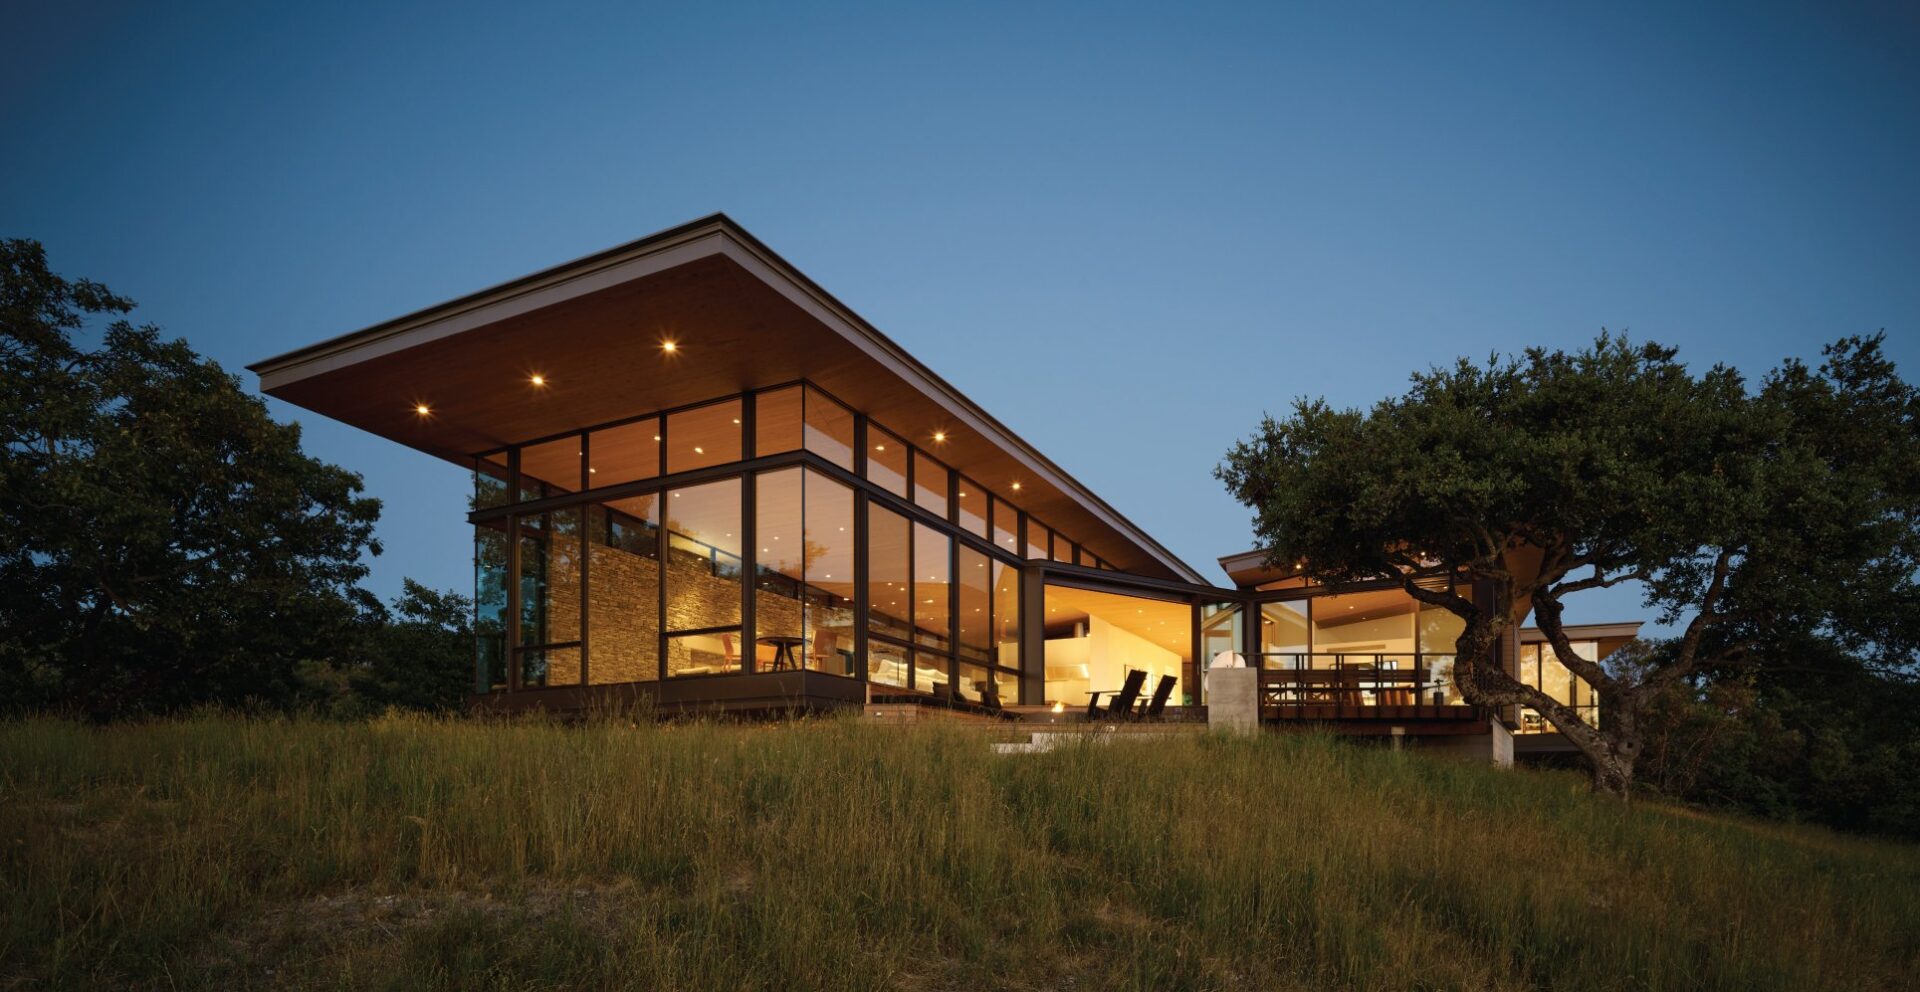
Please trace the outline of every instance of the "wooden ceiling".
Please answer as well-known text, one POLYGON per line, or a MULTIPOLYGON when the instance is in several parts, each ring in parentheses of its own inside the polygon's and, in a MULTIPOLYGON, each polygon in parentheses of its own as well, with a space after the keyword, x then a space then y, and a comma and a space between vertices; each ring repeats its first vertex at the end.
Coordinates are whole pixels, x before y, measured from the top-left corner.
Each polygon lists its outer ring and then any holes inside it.
MULTIPOLYGON (((834 326, 767 271, 784 263, 725 220, 705 222, 719 231, 721 247, 634 278, 605 277, 588 289, 561 268, 253 366, 265 393, 462 465, 480 451, 805 378, 1127 571, 1198 582, 1197 574, 1048 461, 864 324, 859 335, 834 326)), ((651 238, 614 250, 642 256, 651 238)), ((796 285, 833 302, 795 272, 796 285)))

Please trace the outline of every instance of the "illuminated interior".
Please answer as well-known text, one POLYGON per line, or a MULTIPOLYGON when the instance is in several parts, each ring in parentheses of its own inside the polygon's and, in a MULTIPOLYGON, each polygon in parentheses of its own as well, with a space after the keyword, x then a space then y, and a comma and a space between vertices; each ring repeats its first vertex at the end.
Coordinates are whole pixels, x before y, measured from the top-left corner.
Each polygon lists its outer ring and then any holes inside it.
POLYGON ((1121 690, 1129 669, 1147 672, 1143 698, 1153 692, 1163 676, 1175 678, 1171 704, 1179 705, 1188 686, 1193 652, 1193 606, 1183 603, 1052 585, 1045 587, 1044 700, 1071 708, 1087 706, 1089 692, 1121 690))

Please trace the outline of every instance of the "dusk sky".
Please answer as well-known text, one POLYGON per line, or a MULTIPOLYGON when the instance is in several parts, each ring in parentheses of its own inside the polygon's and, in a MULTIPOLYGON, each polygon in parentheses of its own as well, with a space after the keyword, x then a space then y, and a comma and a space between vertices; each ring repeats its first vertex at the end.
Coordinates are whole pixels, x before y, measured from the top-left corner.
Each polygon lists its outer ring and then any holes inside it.
MULTIPOLYGON (((1732 363, 1756 377, 1788 355, 1817 360, 1822 342, 1882 330, 1909 380, 1920 374, 1920 13, 1913 4, 1649 5, 1166 6, 761 6, 453 7, 73 2, 0 16, 0 235, 43 240, 58 272, 102 280, 255 388, 243 365, 716 211, 723 210, 1212 579, 1226 581, 1213 559, 1250 546, 1249 516, 1210 474, 1230 444, 1302 394, 1360 406, 1402 389, 1409 372, 1459 356, 1588 343, 1603 327, 1676 345, 1691 364, 1732 363)), ((385 505, 371 587, 391 597, 403 576, 470 592, 465 471, 274 401, 273 414, 302 421, 311 453, 357 471, 385 505)), ((1641 617, 1634 595, 1577 603, 1571 621, 1641 617)))

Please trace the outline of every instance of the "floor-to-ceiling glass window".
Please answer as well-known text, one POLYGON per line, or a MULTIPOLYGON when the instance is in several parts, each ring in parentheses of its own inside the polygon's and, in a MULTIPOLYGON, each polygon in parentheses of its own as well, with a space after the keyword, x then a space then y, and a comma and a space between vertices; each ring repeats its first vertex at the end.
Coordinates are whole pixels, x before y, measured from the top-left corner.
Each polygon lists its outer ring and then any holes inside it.
MULTIPOLYGON (((1545 643, 1529 643, 1520 645, 1515 676, 1524 683, 1534 687, 1550 697, 1575 709, 1583 719, 1597 723, 1600 716, 1597 697, 1592 688, 1560 662, 1553 648, 1545 643)), ((1552 733, 1558 730, 1533 708, 1521 707, 1519 733, 1552 733)), ((1591 641, 1572 641, 1571 645, 1577 657, 1589 660, 1598 660, 1598 643, 1591 641)))
POLYGON ((671 676, 723 673, 742 670, 741 612, 741 481, 734 478, 669 491, 663 507, 667 542, 666 591, 667 672, 671 676))
POLYGON ((656 680, 658 676, 660 635, 659 494, 650 493, 589 506, 587 519, 589 528, 587 603, 590 684, 609 684, 656 680))
POLYGON ((520 516, 518 520, 519 546, 520 612, 517 641, 522 687, 579 685, 581 678, 581 582, 583 569, 581 511, 578 507, 520 516))
POLYGON ((504 689, 508 687, 507 620, 508 551, 506 521, 502 518, 475 525, 475 580, 476 691, 486 692, 504 689))
POLYGON ((912 614, 911 591, 912 564, 910 523, 904 516, 874 503, 868 503, 867 584, 869 631, 868 673, 870 682, 904 688, 908 687, 912 614))
POLYGON ((952 613, 950 602, 953 538, 926 524, 915 523, 913 529, 913 577, 912 591, 914 655, 913 689, 940 692, 951 679, 952 613))
POLYGON ((1189 674, 1193 658, 1192 640, 1193 608, 1191 604, 1050 585, 1044 589, 1044 701, 1072 707, 1085 707, 1090 693, 1122 690, 1129 670, 1146 672, 1140 698, 1149 700, 1165 678, 1170 680, 1168 702, 1176 705, 1190 700, 1189 674))
POLYGON ((963 698, 980 702, 990 695, 997 697, 999 687, 988 677, 988 669, 993 657, 994 643, 992 627, 992 597, 990 560, 987 555, 963 544, 958 550, 957 572, 954 578, 958 596, 957 635, 956 646, 960 661, 959 691, 963 698))
MULTIPOLYGON (((1021 671, 1021 621, 1020 570, 996 558, 990 561, 993 605, 994 664, 1004 672, 996 677, 1005 685, 1010 682, 1017 687, 1018 679, 1013 673, 1021 671)), ((1017 691, 1011 694, 1003 692, 1001 701, 1011 704, 1018 699, 1017 691)))
POLYGON ((1308 667, 1307 657, 1311 651, 1310 640, 1310 600, 1261 603, 1260 607, 1261 625, 1261 668, 1289 670, 1308 667))
POLYGON ((1242 653, 1244 613, 1239 603, 1234 602, 1204 603, 1200 608, 1200 655, 1194 660, 1203 694, 1206 684, 1205 673, 1215 667, 1246 667, 1255 664, 1254 660, 1245 658, 1242 653))
MULTIPOLYGON (((760 473, 756 480, 756 522, 755 537, 758 547, 755 582, 756 668, 765 672, 800 667, 806 645, 804 608, 806 560, 803 469, 795 467, 760 473)), ((798 419, 794 424, 798 440, 798 419)))
MULTIPOLYGON (((1465 705, 1454 671, 1457 640, 1466 627, 1464 619, 1443 607, 1422 603, 1417 608, 1418 646, 1424 664, 1430 673, 1427 684, 1421 690, 1422 702, 1433 705, 1465 705)), ((1470 592, 1462 588, 1454 590, 1465 597, 1470 592)))
POLYGON ((850 488, 813 470, 797 467, 762 473, 756 479, 756 540, 759 546, 756 583, 757 668, 768 671, 803 667, 845 676, 854 676, 853 494, 850 488))

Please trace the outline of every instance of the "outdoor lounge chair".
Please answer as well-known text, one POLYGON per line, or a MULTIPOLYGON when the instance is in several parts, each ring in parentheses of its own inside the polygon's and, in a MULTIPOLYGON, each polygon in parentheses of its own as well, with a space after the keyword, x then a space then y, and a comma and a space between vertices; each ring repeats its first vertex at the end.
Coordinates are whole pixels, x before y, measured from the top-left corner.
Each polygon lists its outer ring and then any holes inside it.
POLYGON ((1087 720, 1100 720, 1104 715, 1099 703, 1100 697, 1105 695, 1111 698, 1104 714, 1109 719, 1126 719, 1131 716, 1145 682, 1146 671, 1129 669, 1120 691, 1102 690, 1089 692, 1087 720))
POLYGON ((1151 698, 1142 704, 1139 715, 1140 719, 1153 720, 1161 718, 1177 681, 1176 676, 1162 675, 1159 680, 1151 698))

